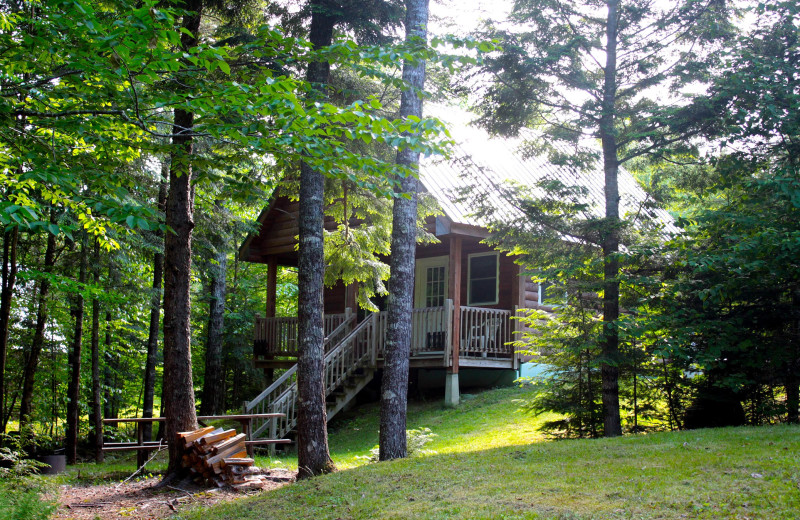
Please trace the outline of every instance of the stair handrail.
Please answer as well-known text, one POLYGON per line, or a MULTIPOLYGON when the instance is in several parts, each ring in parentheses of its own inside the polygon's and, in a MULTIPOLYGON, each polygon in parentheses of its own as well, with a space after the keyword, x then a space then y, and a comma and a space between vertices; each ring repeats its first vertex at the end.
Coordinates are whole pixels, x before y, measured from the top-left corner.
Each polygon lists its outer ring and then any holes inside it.
MULTIPOLYGON (((297 373, 297 363, 290 368, 280 377, 251 401, 249 401, 246 407, 246 412, 249 413, 262 401, 267 398, 270 394, 274 393, 286 383, 291 378, 297 373)), ((355 319, 355 314, 351 314, 324 339, 323 347, 333 340, 349 327, 355 319)), ((278 392, 278 396, 285 391, 285 389, 278 392)))
MULTIPOLYGON (((371 358, 370 354, 370 350, 364 352, 359 356, 353 356, 353 359, 337 363, 337 359, 342 359, 350 353, 355 352, 356 346, 356 342, 364 330, 373 328, 378 313, 371 314, 355 328, 332 349, 325 357, 324 367, 325 371, 324 378, 324 384, 326 396, 338 387, 343 381, 349 373, 359 367, 365 358, 371 358), (339 369, 337 373, 336 368, 339 369)), ((377 348, 372 341, 369 341, 369 349, 377 348)), ((371 336, 371 329, 370 332, 367 337, 371 336)))
MULTIPOLYGON (((288 378, 284 380, 285 386, 281 392, 266 403, 263 402, 270 394, 265 394, 258 403, 252 401, 253 408, 262 402, 267 409, 263 411, 278 410, 287 415, 282 418, 263 421, 262 425, 254 425, 253 436, 256 437, 268 427, 271 427, 270 436, 284 437, 296 424, 295 401, 297 397, 297 389, 296 378, 289 382, 288 378)), ((332 364, 336 358, 346 354, 346 349, 352 342, 352 338, 357 338, 359 333, 371 325, 373 321, 373 315, 370 315, 347 334, 344 338, 337 342, 335 347, 324 356, 324 375, 325 395, 328 396, 336 388, 327 384, 330 378, 328 376, 332 364)), ((329 336, 328 341, 333 341, 340 332, 334 331, 329 336)), ((348 367, 342 373, 347 373, 356 367, 348 367)), ((293 373, 296 373, 297 365, 293 365, 293 373)), ((275 385, 274 393, 279 387, 275 385)), ((336 377, 337 382, 342 377, 336 377)))

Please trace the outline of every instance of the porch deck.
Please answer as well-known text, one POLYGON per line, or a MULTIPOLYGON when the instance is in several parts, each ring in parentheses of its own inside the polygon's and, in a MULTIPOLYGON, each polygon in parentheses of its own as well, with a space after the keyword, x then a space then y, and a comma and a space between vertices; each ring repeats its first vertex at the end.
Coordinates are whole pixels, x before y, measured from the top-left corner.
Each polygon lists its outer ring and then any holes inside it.
MULTIPOLYGON (((413 309, 410 367, 439 367, 443 368, 470 367, 516 369, 518 360, 511 345, 516 321, 511 319, 515 312, 511 310, 465 306, 455 309, 451 300, 446 300, 444 306, 413 309)), ((254 339, 254 357, 256 366, 263 368, 281 368, 294 364, 298 355, 297 317, 256 318, 256 320, 254 339)), ((336 336, 343 337, 356 326, 355 315, 348 309, 346 313, 326 315, 324 319, 326 342, 326 353, 337 346, 336 336)), ((387 316, 385 312, 373 313, 373 326, 368 348, 374 352, 374 368, 382 368, 387 316)))

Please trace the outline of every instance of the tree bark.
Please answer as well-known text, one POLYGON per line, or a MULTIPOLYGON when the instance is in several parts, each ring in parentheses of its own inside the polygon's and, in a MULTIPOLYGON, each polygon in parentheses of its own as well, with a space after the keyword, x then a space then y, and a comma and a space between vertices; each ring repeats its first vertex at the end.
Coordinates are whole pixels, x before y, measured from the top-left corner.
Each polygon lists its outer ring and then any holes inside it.
POLYGON ((8 419, 11 414, 11 410, 6 413, 5 397, 6 393, 5 375, 7 360, 7 351, 10 323, 10 313, 18 267, 17 263, 18 227, 3 233, 2 279, 0 289, 0 420, 1 424, 0 432, 5 433, 8 419))
POLYGON ((211 274, 209 281, 209 294, 210 298, 205 360, 205 374, 200 411, 202 415, 215 415, 224 412, 224 398, 222 358, 225 301, 226 297, 226 280, 227 256, 224 245, 217 253, 210 268, 211 274))
MULTIPOLYGON (((73 312, 75 323, 72 348, 69 355, 70 376, 67 394, 66 443, 67 464, 75 464, 77 460, 77 447, 78 441, 80 406, 79 408, 82 343, 84 312, 84 296, 80 291, 75 297, 73 312)), ((79 290, 83 291, 85 287, 88 267, 87 238, 85 232, 81 242, 79 276, 79 290)))
POLYGON ((796 424, 800 423, 800 318, 800 289, 794 288, 791 295, 792 301, 792 320, 788 344, 789 353, 784 381, 784 386, 786 394, 787 423, 792 424, 796 424))
MULTIPOLYGON (((30 354, 26 363, 23 375, 23 386, 20 404, 20 432, 24 431, 31 418, 35 378, 44 344, 44 334, 48 317, 48 310, 47 301, 50 285, 50 281, 47 275, 51 272, 55 262, 56 235, 48 232, 43 269, 44 275, 38 285, 38 297, 36 321, 30 354)), ((50 223, 56 223, 56 212, 51 209, 50 214, 50 223)))
POLYGON ((605 181, 605 222, 602 247, 604 263, 603 328, 600 340, 602 355, 601 365, 602 397, 604 416, 604 435, 610 437, 622 435, 619 402, 619 335, 617 327, 617 321, 619 317, 619 235, 620 231, 618 174, 619 164, 615 124, 617 60, 616 54, 617 44, 617 34, 618 0, 607 0, 608 14, 606 30, 607 44, 606 54, 607 60, 604 72, 604 87, 600 131, 603 153, 605 181))
MULTIPOLYGON (((98 298, 93 298, 92 303, 91 355, 92 365, 92 408, 90 416, 93 433, 92 438, 95 451, 95 462, 100 463, 104 462, 103 441, 102 402, 100 368, 100 352, 99 337, 100 329, 99 325, 100 303, 98 298)), ((100 260, 99 241, 95 240, 92 269, 93 273, 94 286, 99 288, 100 278, 99 268, 100 260)))
MULTIPOLYGON (((393 224, 391 244, 390 271, 385 352, 381 398, 379 457, 381 461, 405 457, 407 453, 406 424, 410 348, 411 338, 415 258, 417 231, 417 179, 413 176, 408 176, 400 179, 400 191, 410 197, 395 197, 393 208, 393 224)), ((410 62, 405 60, 403 67, 403 79, 409 88, 403 91, 401 96, 400 117, 405 119, 411 116, 422 117, 422 93, 425 81, 425 61, 410 62)), ((406 42, 418 38, 427 40, 428 0, 406 0, 406 42)), ((414 169, 418 169, 419 153, 403 148, 397 155, 396 164, 414 169)))
MULTIPOLYGON (((301 165, 300 182, 298 288, 298 315, 299 353, 297 374, 298 396, 297 440, 298 452, 298 478, 305 478, 335 470, 328 447, 326 402, 323 375, 324 350, 323 305, 324 246, 323 242, 324 198, 324 177, 303 161, 301 165)), ((315 49, 331 45, 335 21, 324 1, 311 0, 312 16, 309 39, 315 49)), ((307 78, 314 88, 311 95, 322 97, 329 78, 330 66, 328 62, 313 62, 308 65, 307 78)))
MULTIPOLYGON (((194 113, 180 109, 175 109, 169 181, 169 191, 166 204, 166 224, 173 231, 165 235, 164 270, 164 414, 166 418, 165 436, 169 444, 169 460, 165 483, 180 473, 183 448, 176 440, 177 432, 195 429, 197 425, 191 361, 190 330, 190 302, 192 233, 194 227, 193 212, 192 166, 194 113)), ((203 6, 201 0, 188 0, 183 7, 188 11, 183 17, 182 26, 186 31, 181 33, 181 47, 186 50, 197 45, 203 6)))
MULTIPOLYGON (((154 254, 153 263, 153 274, 147 352, 144 377, 143 402, 143 417, 148 418, 153 417, 156 373, 156 366, 158 359, 158 342, 161 306, 162 300, 162 286, 164 262, 164 254, 159 251, 154 254)), ((159 186, 157 205, 160 212, 164 212, 167 194, 167 179, 169 172, 169 168, 166 162, 162 165, 162 175, 159 186)), ((152 422, 142 424, 144 441, 152 441, 152 422)), ((156 231, 156 237, 162 242, 164 234, 160 231, 156 231)))
MULTIPOLYGON (((105 325, 104 356, 105 360, 103 376, 104 398, 103 414, 104 418, 116 418, 114 403, 117 395, 111 391, 114 386, 114 376, 117 369, 117 361, 111 348, 111 323, 112 317, 111 313, 107 309, 105 317, 105 325)), ((116 429, 116 425, 110 426, 116 429)))

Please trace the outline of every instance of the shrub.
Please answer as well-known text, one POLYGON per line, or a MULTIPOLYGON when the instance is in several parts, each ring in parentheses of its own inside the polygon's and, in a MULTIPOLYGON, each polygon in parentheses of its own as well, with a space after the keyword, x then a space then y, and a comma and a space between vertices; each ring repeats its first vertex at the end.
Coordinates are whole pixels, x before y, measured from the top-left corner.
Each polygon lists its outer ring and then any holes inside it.
MULTIPOLYGON (((408 430, 406 431, 407 439, 407 456, 410 457, 416 455, 423 454, 436 453, 432 450, 424 449, 424 446, 432 442, 437 435, 432 432, 430 428, 424 427, 408 430)), ((371 455, 363 457, 370 462, 378 462, 380 447, 376 446, 370 450, 371 455)))

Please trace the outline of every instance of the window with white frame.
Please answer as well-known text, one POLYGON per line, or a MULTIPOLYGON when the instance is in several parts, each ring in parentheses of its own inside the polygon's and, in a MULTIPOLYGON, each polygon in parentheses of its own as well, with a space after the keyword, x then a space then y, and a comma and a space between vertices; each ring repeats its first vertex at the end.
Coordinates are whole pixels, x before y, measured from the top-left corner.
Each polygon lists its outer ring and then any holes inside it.
POLYGON ((566 291, 562 292, 553 289, 554 283, 548 282, 543 282, 539 284, 538 297, 538 303, 540 306, 559 307, 565 304, 567 299, 567 295, 566 291))
POLYGON ((448 257, 446 256, 417 259, 416 263, 415 276, 415 295, 414 304, 416 308, 429 307, 439 307, 443 306, 448 293, 448 257))
POLYGON ((538 295, 538 305, 548 305, 549 295, 547 294, 548 290, 553 284, 548 282, 544 282, 539 284, 538 295))
POLYGON ((499 254, 495 252, 491 253, 482 253, 469 255, 468 260, 468 296, 467 294, 468 305, 493 305, 498 303, 499 281, 499 254))
POLYGON ((425 307, 438 307, 443 306, 446 294, 446 271, 444 266, 435 266, 425 268, 425 307))

